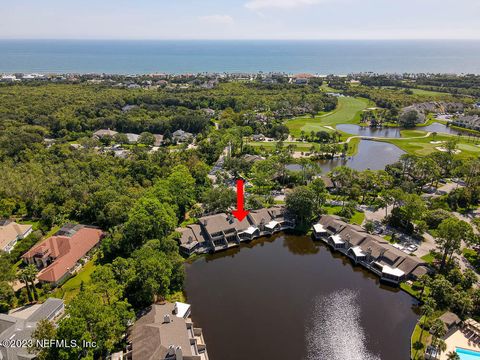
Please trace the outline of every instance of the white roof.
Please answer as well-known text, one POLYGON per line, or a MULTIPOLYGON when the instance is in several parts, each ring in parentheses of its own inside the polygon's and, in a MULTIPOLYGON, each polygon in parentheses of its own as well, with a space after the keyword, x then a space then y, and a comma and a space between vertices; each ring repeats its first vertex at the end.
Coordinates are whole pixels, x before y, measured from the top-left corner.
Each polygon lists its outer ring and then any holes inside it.
POLYGON ((280 223, 274 220, 273 220, 271 221, 267 224, 264 226, 270 229, 273 229, 280 223))
POLYGON ((356 247, 352 247, 351 249, 354 253, 356 257, 361 257, 366 256, 366 255, 359 246, 354 246, 356 247))
POLYGON ((384 265, 382 269, 382 273, 398 277, 402 277, 405 273, 401 270, 397 268, 392 268, 387 265, 384 265))
POLYGON ((188 317, 191 305, 186 303, 179 302, 175 302, 175 304, 177 308, 177 312, 176 316, 179 317, 184 318, 188 317))
POLYGON ((250 235, 254 234, 258 229, 257 227, 251 226, 249 227, 245 230, 244 229, 243 233, 246 233, 250 235))
POLYGON ((346 242, 342 240, 340 235, 336 234, 334 235, 332 235, 331 238, 335 245, 336 244, 343 244, 346 242))
POLYGON ((320 224, 314 224, 313 227, 315 232, 319 233, 322 232, 326 232, 326 230, 324 226, 320 224))

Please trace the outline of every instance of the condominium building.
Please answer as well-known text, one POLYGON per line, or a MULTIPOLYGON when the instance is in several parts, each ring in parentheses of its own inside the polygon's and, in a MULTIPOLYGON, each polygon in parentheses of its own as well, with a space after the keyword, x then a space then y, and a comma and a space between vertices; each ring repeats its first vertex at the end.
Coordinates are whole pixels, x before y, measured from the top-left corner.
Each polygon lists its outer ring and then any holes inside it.
POLYGON ((346 223, 336 216, 328 215, 324 215, 320 219, 313 227, 313 235, 315 239, 324 241, 333 249, 342 253, 352 259, 355 263, 365 267, 379 276, 384 281, 396 284, 410 278, 416 278, 429 272, 428 265, 422 260, 415 256, 407 254, 391 245, 388 241, 381 237, 367 233, 362 227, 346 223))
POLYGON ((199 219, 198 223, 177 230, 181 235, 179 239, 180 249, 184 254, 189 255, 196 253, 200 253, 213 252, 227 249, 238 245, 243 242, 250 241, 261 236, 270 235, 277 232, 294 227, 294 221, 283 206, 276 206, 266 209, 262 209, 250 211, 248 215, 241 221, 229 214, 223 213, 206 216, 199 219))

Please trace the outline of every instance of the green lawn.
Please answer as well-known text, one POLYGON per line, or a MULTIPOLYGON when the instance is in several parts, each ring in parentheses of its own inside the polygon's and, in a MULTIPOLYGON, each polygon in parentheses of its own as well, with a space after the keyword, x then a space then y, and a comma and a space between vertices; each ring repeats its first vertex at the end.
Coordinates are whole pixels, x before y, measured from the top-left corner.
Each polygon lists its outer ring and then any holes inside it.
POLYGON ((434 262, 435 258, 430 252, 429 254, 422 256, 421 259, 429 264, 432 264, 434 262))
POLYGON ((416 349, 414 345, 418 342, 420 342, 420 336, 422 333, 422 329, 421 329, 419 324, 423 321, 423 317, 421 317, 415 327, 411 337, 411 359, 415 360, 424 359, 424 353, 428 342, 429 336, 428 331, 424 331, 423 334, 421 341, 422 345, 422 349, 416 349))
MULTIPOLYGON (((299 142, 284 142, 284 146, 286 147, 289 145, 294 145, 297 151, 299 151, 308 152, 312 146, 313 145, 318 145, 318 144, 306 142, 307 143, 299 142)), ((250 145, 254 147, 259 147, 263 146, 266 150, 271 150, 275 148, 277 143, 276 141, 271 141, 273 142, 248 142, 248 145, 250 145)))
MULTIPOLYGON (((350 223, 360 225, 362 224, 365 218, 365 213, 356 211, 355 213, 349 221, 350 223)), ((324 209, 328 215, 337 215, 338 213, 342 208, 341 206, 325 206, 324 209)))
POLYGON ((365 214, 362 212, 355 212, 355 213, 351 219, 350 218, 350 222, 354 224, 361 225, 363 222, 365 218, 365 214))
POLYGON ((88 263, 84 265, 82 269, 75 276, 68 280, 59 288, 55 290, 53 296, 64 299, 67 303, 79 292, 82 280, 85 286, 90 282, 90 278, 92 274, 96 267, 95 263, 96 257, 95 255, 88 263))
POLYGON ((461 151, 458 155, 459 157, 480 156, 480 142, 475 143, 475 140, 466 136, 462 136, 442 134, 437 134, 434 138, 432 134, 429 137, 409 140, 404 138, 417 137, 427 134, 425 131, 415 130, 402 130, 401 132, 402 138, 390 139, 384 139, 381 141, 392 143, 407 153, 419 155, 427 155, 439 151, 435 148, 443 145, 441 144, 432 144, 431 141, 447 141, 451 139, 456 139, 459 141, 458 148, 461 151))
POLYGON ((409 89, 416 95, 424 96, 429 97, 433 97, 440 98, 444 97, 450 94, 443 92, 439 92, 427 90, 413 88, 409 89))
POLYGON ((360 119, 360 115, 362 111, 370 106, 374 106, 367 99, 350 97, 340 97, 338 100, 338 104, 336 109, 327 113, 321 113, 313 118, 309 116, 305 116, 292 119, 286 122, 291 134, 296 137, 300 137, 302 129, 306 134, 310 134, 311 131, 327 131, 329 132, 334 131, 325 127, 328 126, 335 128, 337 124, 359 123, 360 119))
MULTIPOLYGON (((431 98, 443 98, 451 94, 444 92, 440 92, 427 90, 415 88, 409 88, 407 89, 412 91, 414 95, 423 96, 431 98)), ((406 88, 391 86, 382 86, 382 88, 392 90, 404 91, 406 88)))

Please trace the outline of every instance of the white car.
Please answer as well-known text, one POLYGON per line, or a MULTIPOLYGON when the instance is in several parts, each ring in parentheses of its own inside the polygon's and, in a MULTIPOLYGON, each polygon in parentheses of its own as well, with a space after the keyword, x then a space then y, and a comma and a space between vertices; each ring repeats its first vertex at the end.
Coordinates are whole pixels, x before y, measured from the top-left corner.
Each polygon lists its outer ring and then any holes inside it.
POLYGON ((407 245, 406 249, 411 252, 413 252, 417 250, 418 248, 418 246, 413 244, 412 244, 408 246, 407 245))

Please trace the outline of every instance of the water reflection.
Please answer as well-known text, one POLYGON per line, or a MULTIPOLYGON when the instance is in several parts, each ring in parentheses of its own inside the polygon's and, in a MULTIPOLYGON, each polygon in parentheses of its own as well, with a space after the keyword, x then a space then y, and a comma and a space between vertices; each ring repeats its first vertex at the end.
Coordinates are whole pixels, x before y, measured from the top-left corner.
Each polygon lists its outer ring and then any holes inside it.
MULTIPOLYGON (((353 124, 340 124, 335 127, 339 130, 345 132, 349 134, 363 136, 383 137, 392 138, 401 138, 401 133, 399 132, 403 129, 396 127, 373 128, 366 126, 361 126, 353 124)), ((433 132, 449 134, 454 135, 465 134, 469 134, 468 132, 449 127, 444 124, 436 122, 434 122, 427 126, 418 127, 413 129, 428 132, 433 132)))
POLYGON ((316 297, 313 303, 311 320, 307 327, 307 360, 317 360, 321 359, 338 360, 380 360, 380 358, 369 351, 366 346, 366 338, 365 329, 361 326, 360 321, 361 309, 358 300, 359 292, 348 289, 334 292, 324 297, 316 297))
POLYGON ((364 360, 377 359, 402 360, 408 358, 411 333, 418 317, 414 312, 415 300, 403 292, 393 288, 381 286, 375 276, 354 265, 346 258, 338 254, 332 254, 326 245, 315 243, 310 237, 281 234, 242 246, 238 249, 200 258, 186 266, 186 297, 193 307, 193 321, 203 329, 211 360, 275 359, 280 360, 347 359, 364 360), (350 346, 355 346, 351 356, 336 348, 346 346, 348 338, 350 346), (327 327, 322 331, 322 323, 327 327))
POLYGON ((287 236, 283 238, 283 246, 287 247, 290 253, 297 255, 311 255, 315 254, 319 252, 319 246, 312 241, 298 241, 297 237, 291 236, 287 236))
POLYGON ((355 156, 344 158, 338 158, 330 160, 323 160, 319 162, 321 168, 323 173, 326 173, 338 166, 347 166, 360 171, 368 169, 375 170, 383 170, 387 164, 391 164, 399 160, 400 156, 405 153, 405 152, 393 144, 382 142, 363 140, 358 144, 358 152, 355 156))

